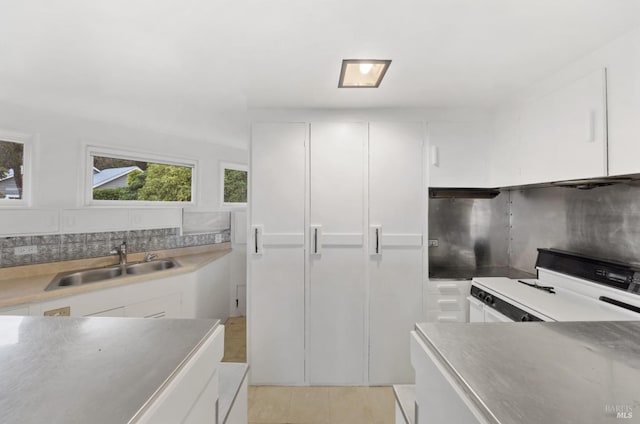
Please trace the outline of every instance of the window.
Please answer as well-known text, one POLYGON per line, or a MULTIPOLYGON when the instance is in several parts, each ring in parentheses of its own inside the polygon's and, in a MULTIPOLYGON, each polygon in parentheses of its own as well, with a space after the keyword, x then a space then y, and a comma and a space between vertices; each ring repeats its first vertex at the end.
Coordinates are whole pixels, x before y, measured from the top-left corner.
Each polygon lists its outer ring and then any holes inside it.
POLYGON ((27 158, 27 145, 23 142, 17 141, 15 137, 6 137, 0 133, 0 203, 8 205, 17 205, 24 204, 29 194, 29 182, 27 158))
POLYGON ((171 202, 188 203, 194 203, 194 186, 195 162, 183 161, 177 161, 173 159, 154 157, 150 155, 105 151, 89 148, 89 153, 90 203, 98 204, 123 201, 142 204, 171 202))
POLYGON ((248 171, 246 165, 223 163, 221 164, 222 172, 222 180, 223 206, 245 206, 247 202, 248 171))

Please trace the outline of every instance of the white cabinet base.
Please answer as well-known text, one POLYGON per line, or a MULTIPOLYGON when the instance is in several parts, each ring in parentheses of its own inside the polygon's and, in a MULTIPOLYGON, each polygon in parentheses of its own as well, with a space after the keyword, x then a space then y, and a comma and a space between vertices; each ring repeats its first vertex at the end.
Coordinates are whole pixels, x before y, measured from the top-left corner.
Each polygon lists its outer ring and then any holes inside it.
POLYGON ((185 423, 194 424, 217 421, 218 379, 217 369, 223 356, 224 334, 224 326, 219 326, 214 332, 182 367, 141 415, 138 422, 142 424, 165 424, 185 423))

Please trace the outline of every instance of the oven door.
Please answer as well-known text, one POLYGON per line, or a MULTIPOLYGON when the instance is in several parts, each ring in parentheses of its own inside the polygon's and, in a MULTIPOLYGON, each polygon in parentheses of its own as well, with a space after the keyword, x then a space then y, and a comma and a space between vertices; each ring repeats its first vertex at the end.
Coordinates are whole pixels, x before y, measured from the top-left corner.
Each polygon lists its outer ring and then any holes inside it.
POLYGON ((484 306, 484 322, 490 323, 493 322, 515 322, 515 321, 499 312, 488 306, 484 306))

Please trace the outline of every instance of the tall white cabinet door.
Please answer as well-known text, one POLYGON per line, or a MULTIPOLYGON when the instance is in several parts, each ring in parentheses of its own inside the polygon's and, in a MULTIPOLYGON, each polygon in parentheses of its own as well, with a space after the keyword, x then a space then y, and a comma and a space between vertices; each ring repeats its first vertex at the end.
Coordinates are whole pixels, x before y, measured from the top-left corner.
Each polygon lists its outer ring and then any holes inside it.
POLYGON ((365 380, 366 341, 365 336, 365 304, 366 300, 364 235, 365 229, 365 178, 367 125, 363 123, 312 123, 310 134, 310 224, 308 338, 308 379, 310 384, 363 384, 365 380))
POLYGON ((369 291, 370 295, 369 318, 369 384, 411 383, 414 378, 414 371, 410 363, 409 346, 409 333, 422 318, 423 229, 425 216, 425 194, 423 174, 423 139, 424 129, 422 123, 371 123, 369 134, 369 260, 369 291))
POLYGON ((304 382, 304 342, 305 268, 304 239, 305 215, 305 174, 307 125, 303 124, 255 124, 252 129, 250 185, 250 233, 247 238, 249 272, 248 291, 249 358, 252 384, 300 384, 304 382))

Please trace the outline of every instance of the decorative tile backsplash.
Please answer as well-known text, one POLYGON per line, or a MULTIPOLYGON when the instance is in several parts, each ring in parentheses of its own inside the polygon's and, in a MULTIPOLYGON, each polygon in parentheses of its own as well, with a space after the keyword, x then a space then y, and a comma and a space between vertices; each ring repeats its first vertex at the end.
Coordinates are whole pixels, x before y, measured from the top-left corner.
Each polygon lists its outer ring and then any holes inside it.
POLYGON ((72 234, 10 237, 0 238, 0 268, 8 267, 106 256, 110 256, 110 251, 126 240, 129 253, 135 253, 204 245, 229 242, 231 238, 230 228, 198 234, 179 235, 179 228, 156 229, 72 234), (21 246, 36 246, 38 253, 21 255, 16 255, 15 248, 21 246))

